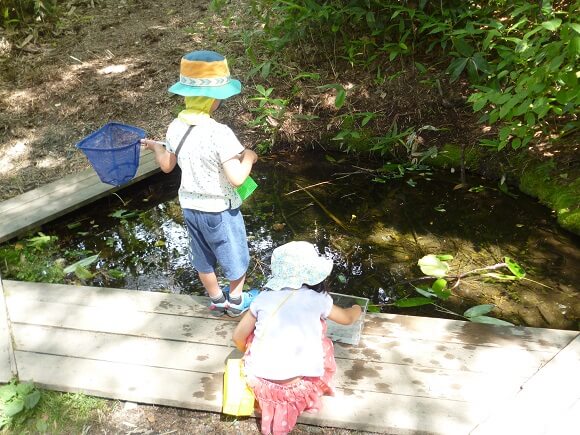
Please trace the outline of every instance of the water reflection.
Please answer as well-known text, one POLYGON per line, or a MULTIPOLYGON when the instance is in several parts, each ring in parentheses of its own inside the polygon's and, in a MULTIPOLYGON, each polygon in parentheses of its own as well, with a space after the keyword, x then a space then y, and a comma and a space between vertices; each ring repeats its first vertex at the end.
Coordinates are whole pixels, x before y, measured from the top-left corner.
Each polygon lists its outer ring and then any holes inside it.
MULTIPOLYGON (((479 303, 493 303, 498 307, 492 315, 521 324, 546 327, 577 329, 580 310, 578 294, 580 279, 580 244, 578 238, 559 229, 549 211, 523 195, 514 200, 478 178, 468 180, 472 190, 455 189, 459 177, 448 173, 416 172, 399 179, 371 183, 370 162, 337 165, 318 155, 274 157, 260 162, 253 175, 260 186, 243 207, 252 259, 248 275, 249 285, 260 286, 268 272, 269 258, 274 247, 291 240, 309 240, 334 261, 333 291, 368 297, 375 303, 387 303, 413 292, 411 288, 395 288, 395 284, 422 275, 416 264, 423 255, 445 253, 454 255, 453 272, 458 273, 500 262, 504 256, 511 256, 525 268, 530 278, 549 287, 530 281, 520 281, 507 284, 485 283, 480 280, 464 280, 449 304, 457 313, 479 303)), ((116 279, 100 273, 94 281, 86 284, 180 293, 203 294, 203 289, 188 261, 188 240, 177 198, 179 173, 169 175, 161 174, 99 202, 44 229, 48 234, 59 233, 63 249, 100 252, 99 268, 123 270, 125 277, 116 279), (108 215, 119 209, 139 212, 137 217, 117 218, 108 215), (66 226, 74 222, 81 223, 71 231, 66 226)), ((444 317, 430 308, 423 308, 412 313, 444 317)), ((384 310, 409 313, 386 306, 384 310)))

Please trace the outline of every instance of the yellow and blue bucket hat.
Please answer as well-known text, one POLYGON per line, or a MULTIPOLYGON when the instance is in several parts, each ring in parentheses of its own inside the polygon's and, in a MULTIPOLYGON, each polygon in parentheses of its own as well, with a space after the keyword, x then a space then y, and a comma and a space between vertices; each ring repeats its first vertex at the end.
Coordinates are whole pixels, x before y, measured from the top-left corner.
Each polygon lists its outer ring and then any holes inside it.
POLYGON ((226 99, 241 92, 241 84, 238 80, 231 78, 226 58, 218 53, 213 51, 200 50, 191 52, 185 55, 181 58, 180 71, 180 80, 169 88, 169 92, 183 96, 202 96, 217 99, 226 99))

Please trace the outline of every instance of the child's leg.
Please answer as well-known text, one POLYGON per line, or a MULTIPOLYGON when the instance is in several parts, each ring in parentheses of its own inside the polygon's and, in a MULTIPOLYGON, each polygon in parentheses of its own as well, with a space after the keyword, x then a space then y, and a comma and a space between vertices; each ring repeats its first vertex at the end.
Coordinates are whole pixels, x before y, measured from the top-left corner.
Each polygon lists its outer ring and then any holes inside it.
POLYGON ((240 278, 235 280, 231 280, 230 283, 229 293, 230 295, 230 299, 237 299, 241 295, 246 276, 245 274, 240 278))
POLYGON ((223 294, 218 282, 216 274, 213 272, 208 273, 198 272, 199 277, 205 289, 209 295, 211 299, 216 299, 220 298, 223 294))

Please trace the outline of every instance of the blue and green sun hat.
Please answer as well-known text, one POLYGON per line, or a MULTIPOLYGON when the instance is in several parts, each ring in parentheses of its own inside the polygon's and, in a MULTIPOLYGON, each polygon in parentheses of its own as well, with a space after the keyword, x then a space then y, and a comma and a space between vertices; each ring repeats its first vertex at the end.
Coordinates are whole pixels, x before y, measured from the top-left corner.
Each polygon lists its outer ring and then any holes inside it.
POLYGON ((241 92, 241 84, 238 80, 231 78, 226 58, 218 53, 213 51, 200 50, 191 52, 182 57, 180 67, 180 80, 169 88, 169 92, 183 96, 203 96, 221 100, 226 99, 241 92))

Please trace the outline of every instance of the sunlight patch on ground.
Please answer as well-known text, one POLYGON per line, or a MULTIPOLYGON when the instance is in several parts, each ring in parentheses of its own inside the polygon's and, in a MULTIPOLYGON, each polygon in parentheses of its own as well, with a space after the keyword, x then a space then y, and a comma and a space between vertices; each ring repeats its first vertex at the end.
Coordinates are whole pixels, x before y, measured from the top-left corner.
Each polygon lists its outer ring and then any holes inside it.
POLYGON ((4 151, 0 157, 0 174, 6 174, 15 168, 17 162, 22 163, 23 159, 28 153, 28 148, 25 142, 19 141, 11 145, 6 146, 4 151))
POLYGON ((34 101, 34 97, 31 90, 19 90, 8 94, 4 99, 8 106, 11 113, 20 114, 24 113, 29 110, 34 101))
POLYGON ((37 161, 36 166, 40 168, 52 168, 61 166, 67 161, 63 158, 58 158, 50 157, 50 156, 37 161))
POLYGON ((127 71, 128 67, 128 65, 110 65, 105 67, 98 70, 97 69, 97 73, 101 75, 116 74, 122 73, 127 71))

